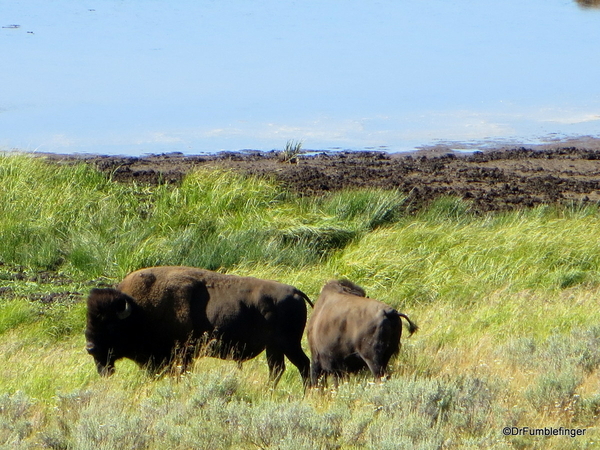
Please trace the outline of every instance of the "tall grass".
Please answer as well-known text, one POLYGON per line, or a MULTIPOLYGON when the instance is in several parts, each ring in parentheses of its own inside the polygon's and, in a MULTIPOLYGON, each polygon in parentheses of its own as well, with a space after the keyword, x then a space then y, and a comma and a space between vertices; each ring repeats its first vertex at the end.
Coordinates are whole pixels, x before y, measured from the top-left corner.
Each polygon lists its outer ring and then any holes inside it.
POLYGON ((179 186, 152 186, 115 184, 86 165, 60 166, 22 155, 0 156, 0 448, 98 449, 102 448, 173 449, 201 448, 450 449, 594 448, 598 440, 597 422, 600 414, 600 311, 597 300, 600 293, 599 210, 594 206, 543 206, 530 210, 479 217, 469 213, 469 204, 454 198, 443 198, 416 214, 407 214, 402 194, 372 189, 342 192, 319 198, 297 198, 272 181, 244 177, 228 172, 202 170, 188 175, 179 186), (90 357, 84 353, 85 296, 91 287, 113 283, 132 269, 155 264, 185 264, 279 280, 298 286, 314 299, 326 279, 346 277, 364 286, 368 294, 404 311, 421 326, 419 334, 403 339, 403 348, 391 365, 392 379, 375 385, 365 373, 334 389, 304 392, 297 370, 290 364, 276 390, 268 390, 264 355, 245 363, 240 370, 234 363, 208 358, 198 360, 192 371, 181 378, 152 378, 129 361, 118 361, 115 377, 100 380, 90 357), (585 437, 502 436, 503 426, 587 428, 585 437))
POLYGON ((558 209, 550 206, 542 206, 537 209, 477 219, 465 213, 458 217, 433 215, 430 210, 415 218, 402 219, 393 226, 374 231, 344 251, 339 257, 351 278, 368 279, 371 286, 395 287, 402 297, 414 302, 425 303, 443 299, 454 299, 463 302, 500 289, 510 292, 519 292, 525 290, 560 290, 584 284, 595 286, 600 282, 600 241, 597 237, 600 221, 596 207, 577 210, 558 209))
POLYGON ((34 268, 58 270, 93 278, 101 275, 119 277, 137 267, 164 264, 185 264, 225 270, 243 262, 267 261, 296 267, 321 261, 333 251, 344 247, 361 234, 391 220, 395 210, 402 200, 399 196, 377 191, 369 191, 353 204, 345 204, 344 199, 328 199, 323 202, 308 202, 293 198, 279 187, 265 180, 249 179, 228 172, 200 171, 189 175, 179 187, 161 186, 154 189, 143 186, 112 183, 86 165, 64 167, 46 164, 43 160, 16 155, 0 156, 0 261, 10 264, 19 264, 34 268))

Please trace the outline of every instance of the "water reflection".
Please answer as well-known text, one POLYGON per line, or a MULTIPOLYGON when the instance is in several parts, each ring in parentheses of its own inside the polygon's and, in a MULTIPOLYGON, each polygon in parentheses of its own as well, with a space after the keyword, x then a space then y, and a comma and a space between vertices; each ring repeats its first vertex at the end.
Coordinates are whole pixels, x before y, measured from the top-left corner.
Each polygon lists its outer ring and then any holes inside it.
POLYGON ((600 8, 600 0, 576 0, 576 1, 580 7, 585 8, 600 8))
POLYGON ((524 9, 522 0, 499 1, 492 16, 486 2, 397 1, 352 2, 352 8, 339 8, 340 2, 300 2, 296 0, 225 1, 109 0, 90 2, 55 0, 0 1, 0 58, 6 70, 0 70, 0 95, 0 149, 11 148, 46 151, 130 154, 181 152, 191 153, 246 149, 277 150, 288 140, 303 140, 306 148, 378 149, 380 145, 392 152, 443 141, 531 143, 548 136, 600 136, 600 62, 588 56, 598 53, 600 0, 530 0, 524 9), (557 24, 577 33, 555 33, 557 24), (572 70, 586 61, 585 70, 572 70))

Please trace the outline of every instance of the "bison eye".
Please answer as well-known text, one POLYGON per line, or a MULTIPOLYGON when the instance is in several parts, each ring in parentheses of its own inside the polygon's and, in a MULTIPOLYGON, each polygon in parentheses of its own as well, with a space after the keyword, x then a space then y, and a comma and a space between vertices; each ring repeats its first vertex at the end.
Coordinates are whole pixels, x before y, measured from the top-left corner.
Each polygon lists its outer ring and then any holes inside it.
POLYGON ((127 300, 123 300, 119 306, 117 310, 117 314, 116 314, 118 319, 122 320, 130 316, 132 311, 131 305, 127 300))

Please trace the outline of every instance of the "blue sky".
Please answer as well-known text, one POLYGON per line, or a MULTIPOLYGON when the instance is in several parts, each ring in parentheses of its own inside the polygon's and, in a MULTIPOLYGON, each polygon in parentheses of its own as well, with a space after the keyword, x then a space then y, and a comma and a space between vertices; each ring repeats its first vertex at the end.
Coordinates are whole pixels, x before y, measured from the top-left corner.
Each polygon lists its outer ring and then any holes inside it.
POLYGON ((306 149, 381 148, 394 152, 449 140, 458 148, 462 142, 534 142, 556 136, 600 135, 600 60, 597 56, 600 39, 600 10, 579 8, 573 0, 542 0, 493 2, 489 0, 322 1, 184 0, 14 0, 0 10, 0 50, 4 68, 0 73, 0 148, 39 151, 135 154, 177 151, 192 153, 247 149, 271 150, 283 147, 289 139, 302 140, 306 149))

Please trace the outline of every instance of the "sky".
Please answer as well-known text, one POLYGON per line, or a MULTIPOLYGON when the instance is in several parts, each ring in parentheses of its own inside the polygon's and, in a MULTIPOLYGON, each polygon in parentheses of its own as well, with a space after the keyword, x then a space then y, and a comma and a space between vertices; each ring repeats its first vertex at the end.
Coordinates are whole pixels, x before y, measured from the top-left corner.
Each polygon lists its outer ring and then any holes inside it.
POLYGON ((0 5, 0 53, 3 68, 0 72, 0 150, 139 155, 149 153, 178 152, 193 154, 246 149, 266 150, 282 149, 289 140, 302 141, 304 149, 380 149, 393 152, 440 144, 458 148, 505 143, 532 143, 577 136, 600 136, 600 8, 584 8, 572 0, 453 0, 370 0, 11 0, 0 5))

